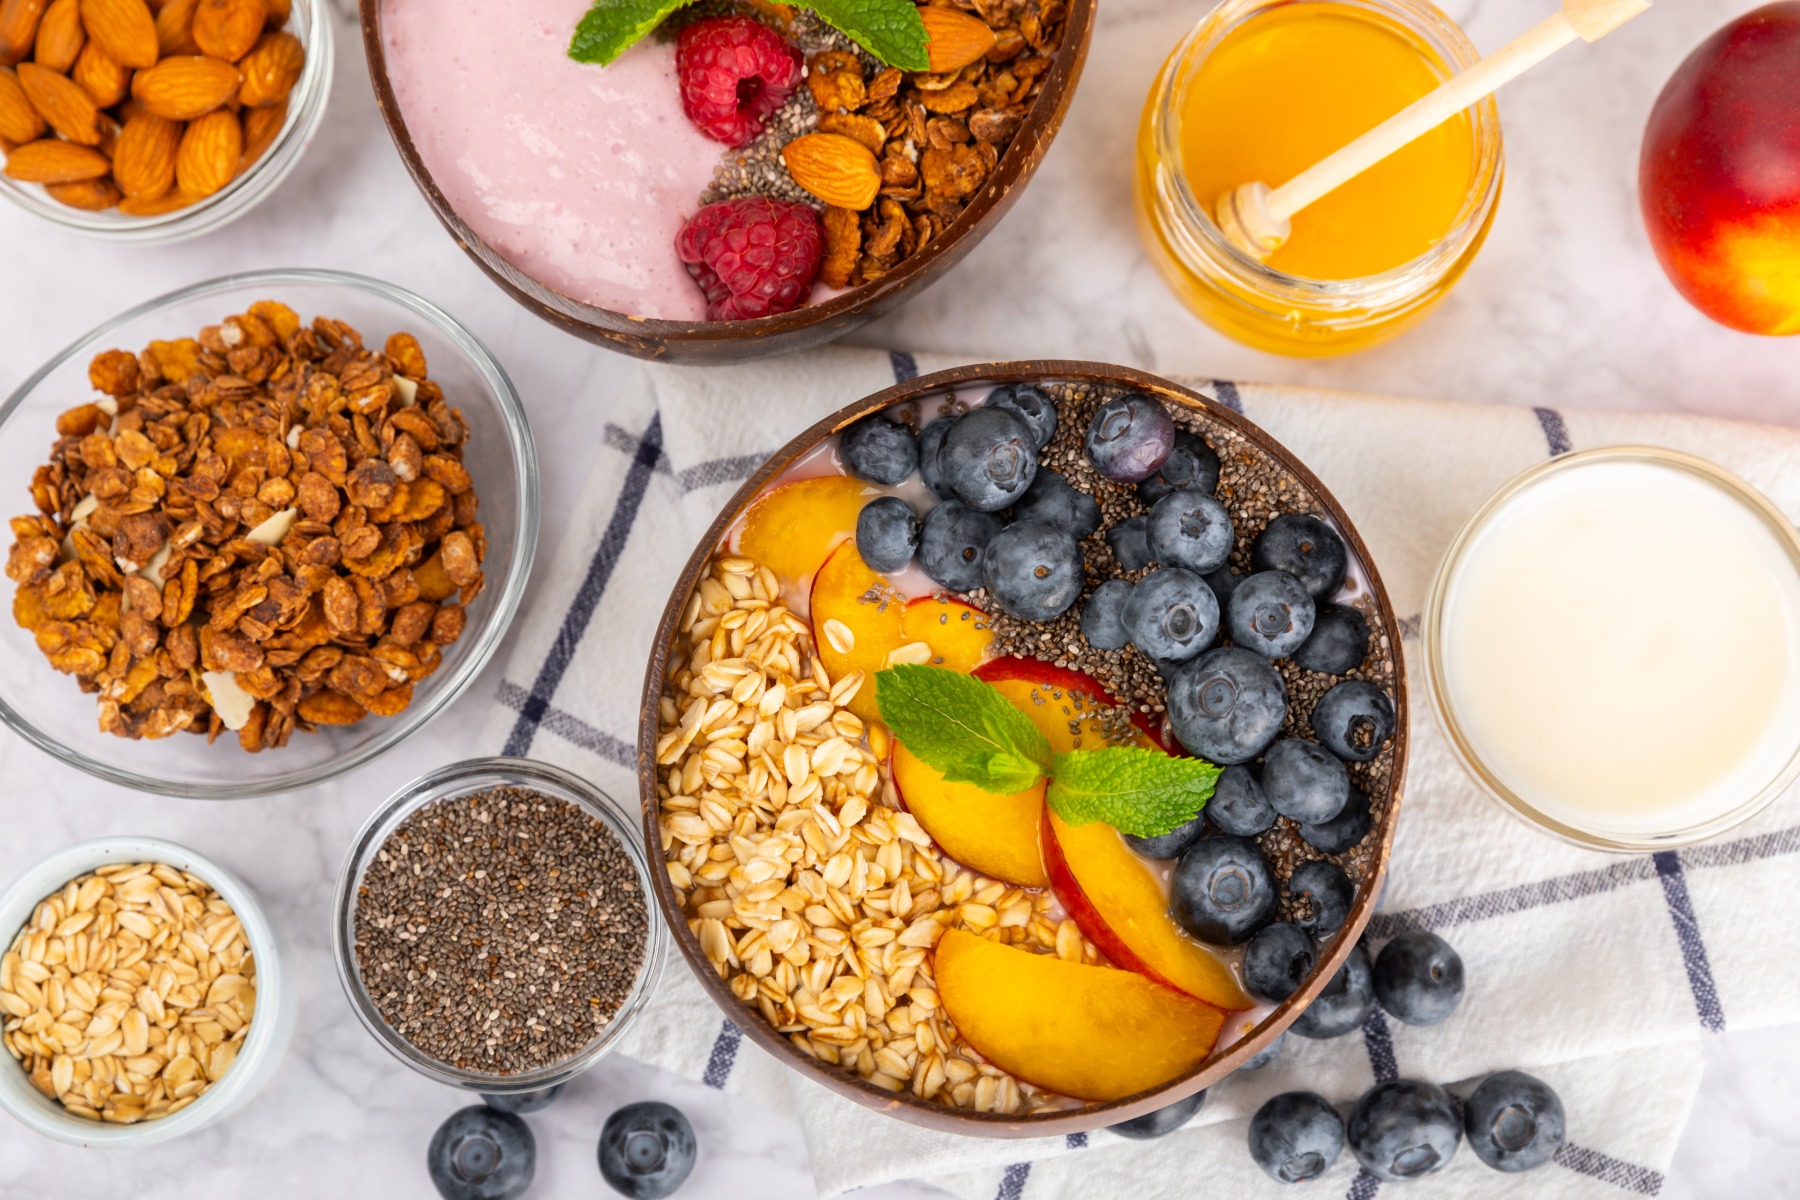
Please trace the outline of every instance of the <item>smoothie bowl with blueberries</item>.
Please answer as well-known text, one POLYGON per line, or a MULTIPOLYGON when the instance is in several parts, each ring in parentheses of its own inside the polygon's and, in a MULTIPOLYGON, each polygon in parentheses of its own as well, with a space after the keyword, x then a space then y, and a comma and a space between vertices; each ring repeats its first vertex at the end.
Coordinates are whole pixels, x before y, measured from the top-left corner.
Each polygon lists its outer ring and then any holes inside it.
POLYGON ((690 965, 729 1016, 778 1057, 845 1095, 907 1121, 982 1136, 1040 1136, 1126 1122, 1187 1099, 1270 1048, 1283 1031, 1335 1037, 1365 1013, 1370 964, 1355 944, 1380 887, 1399 806, 1407 716, 1397 628, 1377 573, 1347 516, 1306 468, 1249 421, 1208 397, 1139 372, 1094 364, 1047 362, 977 366, 920 378, 855 403, 796 439, 748 482, 696 550, 666 609, 647 676, 639 759, 646 832, 665 860, 656 895, 690 965))

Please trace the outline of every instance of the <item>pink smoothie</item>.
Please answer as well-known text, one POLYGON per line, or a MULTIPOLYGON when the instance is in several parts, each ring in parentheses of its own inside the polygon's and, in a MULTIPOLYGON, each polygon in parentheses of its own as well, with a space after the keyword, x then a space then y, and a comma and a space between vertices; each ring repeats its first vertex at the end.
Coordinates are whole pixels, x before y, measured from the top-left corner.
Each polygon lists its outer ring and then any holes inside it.
POLYGON ((604 68, 575 62, 565 54, 571 35, 591 0, 519 0, 500 6, 427 0, 384 0, 382 20, 390 79, 419 154, 453 208, 493 249, 545 286, 580 301, 631 315, 677 320, 704 320, 705 300, 675 255, 674 238, 708 184, 725 148, 698 133, 681 111, 672 45, 646 39, 604 68))

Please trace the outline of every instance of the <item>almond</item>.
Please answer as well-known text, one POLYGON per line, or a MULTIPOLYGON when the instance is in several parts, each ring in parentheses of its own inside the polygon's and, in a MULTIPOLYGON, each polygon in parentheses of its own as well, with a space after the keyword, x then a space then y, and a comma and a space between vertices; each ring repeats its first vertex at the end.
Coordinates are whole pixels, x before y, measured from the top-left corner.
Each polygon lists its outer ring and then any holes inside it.
POLYGON ((958 70, 984 57, 996 42, 996 34, 987 24, 977 17, 958 9, 933 5, 920 8, 919 12, 928 36, 927 48, 930 72, 937 74, 958 70))
POLYGON ((149 69, 138 72, 133 81, 132 94, 148 112, 174 120, 191 120, 207 114, 231 100, 243 78, 237 68, 221 60, 200 56, 183 56, 164 59, 149 69))
POLYGON ((70 76, 102 109, 117 104, 128 94, 132 73, 116 62, 96 43, 90 41, 80 52, 70 76))
POLYGON ((274 142, 286 123, 288 105, 285 100, 272 105, 245 109, 241 115, 244 131, 244 148, 240 171, 261 158, 274 142))
POLYGON ((160 53, 154 18, 145 0, 82 0, 82 19, 89 38, 100 45, 109 57, 124 67, 139 69, 151 67, 157 62, 160 53))
POLYGON ((14 71, 0 67, 0 139, 15 144, 31 142, 43 135, 47 126, 30 102, 14 71))
POLYGON ((782 152, 782 160, 794 182, 829 205, 857 211, 867 209, 874 201, 881 187, 881 174, 875 157, 863 144, 845 135, 834 133, 811 133, 790 141, 782 152))
POLYGON ((66 74, 74 64, 86 40, 80 13, 80 0, 54 0, 45 13, 40 23, 35 40, 34 61, 50 70, 66 74))
POLYGON ((110 165, 104 155, 97 150, 52 138, 46 138, 16 147, 7 157, 4 172, 9 178, 32 183, 66 183, 100 178, 108 174, 110 165))
POLYGON ((124 195, 138 200, 150 200, 162 195, 174 184, 178 150, 182 140, 183 128, 180 123, 145 113, 134 117, 126 123, 113 156, 113 177, 124 195))
POLYGON ((305 63, 305 49, 296 37, 284 32, 266 34, 238 65, 245 79, 238 98, 247 106, 259 107, 284 101, 297 83, 305 63))
POLYGON ((199 197, 188 196, 178 191, 169 191, 156 198, 141 198, 127 197, 118 203, 118 211, 124 215, 147 217, 164 215, 189 206, 197 202, 199 197))
POLYGON ((11 66, 24 60, 33 47, 38 26, 47 6, 48 0, 0 0, 0 66, 11 66))
POLYGON ((161 57, 196 55, 200 52, 192 36, 193 19, 197 8, 198 0, 169 0, 158 12, 155 21, 161 57))
POLYGON ((18 79, 37 113, 59 134, 70 141, 85 146, 97 145, 100 139, 98 124, 98 108, 92 97, 80 86, 67 77, 48 70, 34 63, 21 63, 18 68, 18 79))
POLYGON ((238 117, 230 111, 215 111, 191 122, 181 138, 176 161, 176 177, 180 191, 196 197, 210 196, 223 188, 235 177, 242 157, 243 137, 238 117))
POLYGON ((67 206, 88 211, 104 211, 115 207, 123 197, 111 180, 102 177, 89 180, 47 185, 46 191, 54 199, 67 206))
POLYGON ((193 37, 203 54, 229 62, 235 62, 249 52, 262 32, 267 14, 263 0, 200 0, 193 19, 193 37))

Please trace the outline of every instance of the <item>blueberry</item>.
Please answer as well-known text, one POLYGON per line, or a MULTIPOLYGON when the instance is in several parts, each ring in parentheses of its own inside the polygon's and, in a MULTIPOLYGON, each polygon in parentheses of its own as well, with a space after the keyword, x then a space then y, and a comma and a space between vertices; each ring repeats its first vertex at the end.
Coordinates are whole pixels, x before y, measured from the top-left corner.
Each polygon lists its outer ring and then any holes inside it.
POLYGON ((1346 1140, 1358 1163, 1382 1181, 1403 1181, 1437 1172, 1453 1158, 1461 1138, 1461 1124, 1449 1094, 1440 1086, 1416 1080, 1399 1079, 1376 1084, 1356 1102, 1346 1125, 1346 1140))
POLYGON ((457 1111, 438 1128, 429 1145, 427 1163, 431 1179, 444 1200, 514 1200, 528 1189, 535 1171, 535 1141, 528 1126, 519 1116, 477 1104, 457 1111))
POLYGON ((1394 705, 1386 693, 1374 685, 1363 680, 1348 680, 1334 686, 1319 699, 1310 718, 1313 729, 1322 744, 1342 759, 1359 762, 1371 761, 1395 732, 1396 720, 1394 705))
POLYGON ((1278 735, 1287 714, 1286 692, 1280 676, 1264 658, 1237 647, 1223 647, 1205 653, 1170 678, 1166 697, 1174 736, 1191 753, 1218 764, 1244 763, 1258 756, 1278 735))
POLYGON ((1205 825, 1205 811, 1168 833, 1153 837, 1141 837, 1129 834, 1123 835, 1126 841, 1137 853, 1152 859, 1167 860, 1177 858, 1202 837, 1205 825))
POLYGON ((943 479, 940 456, 943 440, 957 418, 947 414, 939 417, 926 424, 920 434, 918 444, 920 480, 940 499, 952 499, 953 495, 943 479))
POLYGON ((1139 1117, 1115 1124, 1108 1127, 1114 1132, 1128 1138, 1143 1140, 1159 1138, 1180 1128, 1189 1122, 1202 1108, 1207 1092, 1203 1089, 1191 1095, 1139 1117))
POLYGON ((881 496, 867 503, 859 513, 855 536, 857 551, 868 566, 879 573, 890 574, 902 570, 911 562, 918 548, 920 535, 920 522, 909 503, 898 496, 881 496))
POLYGON ((1159 568, 1135 585, 1123 608, 1122 620, 1131 641, 1139 650, 1159 660, 1176 663, 1194 658, 1214 642, 1220 625, 1216 598, 1199 575, 1179 568, 1159 568))
POLYGON ((1290 1028, 1298 1035, 1311 1039, 1328 1039, 1343 1036, 1363 1026, 1374 1004, 1369 957, 1360 943, 1353 947, 1345 963, 1290 1028))
POLYGON ((1204 811, 1215 827, 1226 834, 1249 837, 1262 833, 1274 824, 1276 813, 1268 801, 1260 784, 1245 765, 1233 765, 1225 768, 1216 781, 1214 792, 1204 811))
POLYGON ((988 394, 983 406, 1002 408, 1013 412, 1024 422, 1032 434, 1035 447, 1041 450, 1053 437, 1057 424, 1057 413, 1053 402, 1041 388, 1028 384, 1008 384, 996 388, 988 394))
POLYGON ((1105 539, 1112 549, 1121 569, 1127 571, 1135 571, 1150 565, 1155 560, 1148 545, 1148 516, 1141 515, 1122 520, 1106 533, 1105 539))
POLYGON ((1248 1139, 1251 1156, 1269 1177, 1281 1183, 1301 1183, 1317 1178, 1333 1165, 1344 1144, 1343 1120, 1325 1098, 1313 1092, 1288 1092, 1273 1097, 1262 1105, 1249 1122, 1248 1139))
POLYGON ((1369 795, 1353 785, 1344 806, 1336 816, 1325 822, 1299 825, 1298 830, 1301 837, 1315 848, 1329 854, 1344 853, 1362 842, 1372 827, 1369 795))
POLYGON ((508 1095, 483 1095, 482 1099, 487 1106, 503 1112, 521 1114, 536 1112, 548 1107, 564 1090, 565 1084, 557 1084, 549 1088, 531 1092, 508 1095))
POLYGON ((955 498, 974 510, 992 512, 1005 508, 1023 496, 1036 474, 1038 460, 1030 429, 1017 414, 1002 408, 983 407, 963 415, 945 435, 937 458, 943 481, 955 498))
POLYGON ((1435 1025, 1447 1019, 1459 1005, 1465 990, 1464 966, 1459 955, 1443 938, 1427 930, 1402 932, 1386 944, 1374 961, 1374 990, 1385 1011, 1409 1025, 1435 1025))
POLYGON ((1233 592, 1226 620, 1228 632, 1234 643, 1271 659, 1286 657, 1303 645, 1313 630, 1316 606, 1298 580, 1282 571, 1266 571, 1247 576, 1233 592))
POLYGON ((1354 888, 1344 870, 1335 863, 1325 860, 1311 860, 1297 866, 1291 874, 1288 889, 1290 896, 1308 899, 1311 909, 1311 917, 1295 923, 1317 938, 1325 938, 1337 932, 1347 919, 1354 896, 1354 888))
POLYGON ((1105 401, 1092 416, 1084 445, 1089 460, 1101 475, 1116 482, 1137 483, 1157 473, 1171 453, 1174 442, 1174 425, 1169 413, 1159 401, 1139 393, 1130 393, 1105 401))
POLYGON ((1123 622, 1124 609, 1133 589, 1133 584, 1126 580, 1112 579, 1101 584, 1091 595, 1081 614, 1080 623, 1082 634, 1092 646, 1099 649, 1112 650, 1122 649, 1130 639, 1123 622))
POLYGON ((921 525, 917 554, 918 563, 927 576, 944 587, 961 592, 972 591, 982 585, 982 568, 986 547, 1003 527, 1001 520, 992 514, 970 509, 953 500, 946 500, 927 513, 921 525))
POLYGON ((992 538, 983 557, 983 581, 999 609, 1021 620, 1041 622, 1051 620, 1072 606, 1082 590, 1084 579, 1083 559, 1077 540, 1063 529, 1039 522, 1018 522, 1003 529, 992 538))
POLYGON ((1497 1073, 1484 1080, 1463 1104, 1463 1124, 1472 1150, 1487 1166, 1509 1173, 1535 1169, 1550 1161, 1565 1140, 1565 1113, 1558 1094, 1541 1080, 1521 1072, 1508 1070, 1497 1073))
POLYGON ((1303 669, 1341 675, 1360 665, 1366 658, 1370 635, 1367 619, 1359 610, 1345 606, 1321 603, 1317 605, 1312 634, 1290 656, 1295 664, 1303 669))
POLYGON ((1262 776, 1263 789, 1276 812, 1302 824, 1328 822, 1340 812, 1347 801, 1350 787, 1348 771, 1344 763, 1317 743, 1295 738, 1288 738, 1276 743, 1265 755, 1262 776))
POLYGON ((698 1148, 692 1127, 681 1111, 664 1102, 649 1101, 630 1104, 614 1112, 604 1124, 598 1147, 599 1167, 604 1178, 614 1190, 634 1200, 659 1200, 674 1193, 688 1177, 695 1163, 698 1148))
POLYGON ((897 484, 908 478, 919 465, 919 441, 907 427, 876 413, 864 417, 845 429, 839 436, 839 454, 845 468, 853 477, 880 484, 897 484))
POLYGON ((1061 474, 1047 468, 1040 468, 1031 485, 1012 508, 1015 521, 1037 521, 1051 524, 1064 529, 1078 539, 1086 538, 1099 528, 1101 517, 1099 505, 1093 497, 1072 487, 1061 474))
POLYGON ((1210 495, 1215 491, 1220 475, 1221 464, 1217 454, 1198 436, 1183 430, 1176 430, 1172 451, 1157 473, 1139 483, 1136 491, 1146 505, 1153 505, 1171 492, 1179 490, 1192 490, 1210 495))
POLYGON ((1244 1071, 1253 1071, 1260 1070, 1274 1061, 1280 1054, 1285 1044, 1286 1032, 1282 1031, 1277 1037, 1261 1050, 1243 1063, 1237 1070, 1244 1071))
POLYGON ((1305 514, 1287 514, 1273 519, 1252 545, 1252 565, 1256 571, 1282 570, 1296 577, 1315 600, 1329 599, 1343 584, 1347 571, 1348 554, 1342 538, 1324 521, 1305 514))
POLYGON ((1171 876, 1171 916, 1197 939, 1214 944, 1235 945, 1244 942, 1274 919, 1278 905, 1277 889, 1267 865, 1255 843, 1245 838, 1223 836, 1199 840, 1182 855, 1171 876))
POLYGON ((1244 950, 1242 968, 1245 987, 1254 995, 1267 1001, 1279 1003, 1293 994, 1313 971, 1317 961, 1317 948, 1313 939, 1296 925, 1276 922, 1261 929, 1250 940, 1244 950))
POLYGON ((1205 578, 1217 597, 1222 613, 1227 612, 1230 600, 1236 589, 1247 576, 1234 572, 1227 566, 1206 574, 1205 578))
POLYGON ((1233 525, 1224 507, 1209 495, 1191 491, 1176 491, 1154 504, 1149 514, 1148 541, 1151 553, 1164 565, 1183 567, 1203 575, 1224 566, 1233 546, 1233 525))

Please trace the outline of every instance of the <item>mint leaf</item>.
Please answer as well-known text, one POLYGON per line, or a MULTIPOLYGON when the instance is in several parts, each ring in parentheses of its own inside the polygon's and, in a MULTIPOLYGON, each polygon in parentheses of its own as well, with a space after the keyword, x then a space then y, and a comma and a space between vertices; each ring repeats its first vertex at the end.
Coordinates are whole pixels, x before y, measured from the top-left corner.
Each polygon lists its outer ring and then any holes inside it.
POLYGON ((928 37, 914 0, 793 0, 797 6, 811 10, 827 23, 845 34, 885 64, 907 71, 925 71, 929 69, 927 46, 928 37))
POLYGON ((606 65, 658 26, 670 14, 687 0, 597 0, 579 24, 570 44, 569 57, 580 62, 606 65))
POLYGON ((987 683, 951 669, 917 665, 899 665, 876 673, 876 699, 883 720, 910 752, 953 782, 971 783, 989 792, 1007 794, 1024 790, 1050 771, 1051 751, 1048 741, 1034 723, 987 683))
POLYGON ((1104 820, 1124 833, 1145 837, 1165 835, 1194 818, 1211 796, 1221 768, 1199 759, 1169 756, 1161 751, 1137 747, 1115 747, 1055 754, 1046 800, 1053 812, 1064 821, 1077 825, 1104 820))

